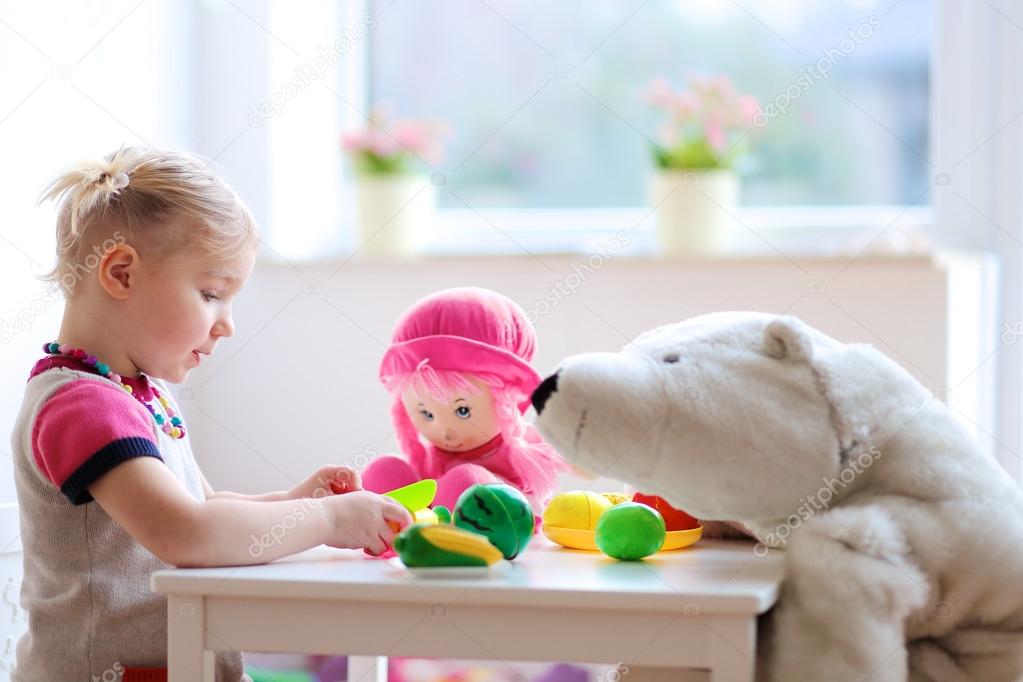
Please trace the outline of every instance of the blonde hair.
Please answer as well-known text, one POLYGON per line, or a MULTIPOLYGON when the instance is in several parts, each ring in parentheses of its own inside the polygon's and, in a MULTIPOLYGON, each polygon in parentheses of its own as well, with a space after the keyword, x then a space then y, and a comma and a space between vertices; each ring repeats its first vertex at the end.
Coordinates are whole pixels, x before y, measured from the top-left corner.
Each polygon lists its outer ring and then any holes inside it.
POLYGON ((83 269, 87 272, 95 268, 106 251, 118 243, 141 241, 159 249, 186 244, 198 246, 214 257, 233 254, 258 240, 256 225, 248 209, 225 182, 203 161, 189 154, 146 147, 123 147, 100 160, 80 162, 53 180, 43 192, 39 202, 53 199, 60 203, 57 224, 56 267, 43 278, 58 283, 67 295, 71 295, 83 269), (170 225, 169 218, 184 218, 180 224, 170 225))

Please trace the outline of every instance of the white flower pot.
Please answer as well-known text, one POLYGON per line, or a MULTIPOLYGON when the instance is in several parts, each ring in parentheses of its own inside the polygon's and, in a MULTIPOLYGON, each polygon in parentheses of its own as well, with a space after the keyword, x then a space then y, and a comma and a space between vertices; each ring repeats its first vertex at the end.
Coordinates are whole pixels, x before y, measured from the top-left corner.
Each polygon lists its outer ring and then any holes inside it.
POLYGON ((372 257, 401 257, 413 255, 419 251, 425 237, 433 228, 436 215, 436 187, 432 184, 429 175, 360 175, 356 177, 357 231, 357 255, 372 257))
POLYGON ((739 177, 733 170, 721 169, 707 170, 657 169, 652 177, 650 188, 650 201, 656 212, 658 224, 658 240, 662 252, 668 255, 713 253, 723 251, 729 244, 732 234, 742 228, 735 217, 740 185, 739 177))

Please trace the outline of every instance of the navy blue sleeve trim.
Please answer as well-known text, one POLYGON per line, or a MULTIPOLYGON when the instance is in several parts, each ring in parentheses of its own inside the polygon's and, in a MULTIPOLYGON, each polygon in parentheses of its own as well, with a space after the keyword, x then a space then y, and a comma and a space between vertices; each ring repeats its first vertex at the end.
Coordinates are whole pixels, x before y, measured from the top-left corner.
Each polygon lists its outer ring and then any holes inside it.
POLYGON ((128 437, 113 441, 95 453, 67 478, 61 487, 61 491, 73 505, 82 505, 93 501, 93 497, 88 491, 88 487, 119 464, 134 458, 149 456, 162 460, 157 446, 152 440, 141 437, 128 437))

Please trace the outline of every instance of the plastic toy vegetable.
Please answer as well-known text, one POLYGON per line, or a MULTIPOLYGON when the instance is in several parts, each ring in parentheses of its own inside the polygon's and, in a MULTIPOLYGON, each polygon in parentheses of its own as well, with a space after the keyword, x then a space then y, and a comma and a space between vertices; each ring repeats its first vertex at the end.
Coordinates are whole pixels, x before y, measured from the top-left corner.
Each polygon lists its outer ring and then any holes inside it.
POLYGON ((443 524, 414 524, 395 538, 394 547, 401 560, 406 566, 414 568, 418 567, 489 566, 500 560, 502 556, 500 551, 481 535, 452 526, 443 524))

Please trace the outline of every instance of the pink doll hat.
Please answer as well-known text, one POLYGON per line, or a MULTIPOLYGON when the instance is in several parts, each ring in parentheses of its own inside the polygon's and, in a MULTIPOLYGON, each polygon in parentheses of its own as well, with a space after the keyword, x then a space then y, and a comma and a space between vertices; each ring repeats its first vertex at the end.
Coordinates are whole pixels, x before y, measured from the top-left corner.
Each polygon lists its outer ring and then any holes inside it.
POLYGON ((521 391, 520 412, 524 413, 530 406, 529 396, 541 381, 541 376, 530 364, 536 345, 535 333, 522 308, 509 298, 491 290, 473 287, 450 288, 424 297, 410 307, 400 319, 392 336, 392 345, 382 358, 379 376, 386 385, 388 377, 408 375, 414 372, 426 361, 434 370, 448 370, 471 374, 488 374, 497 376, 510 388, 521 391))

